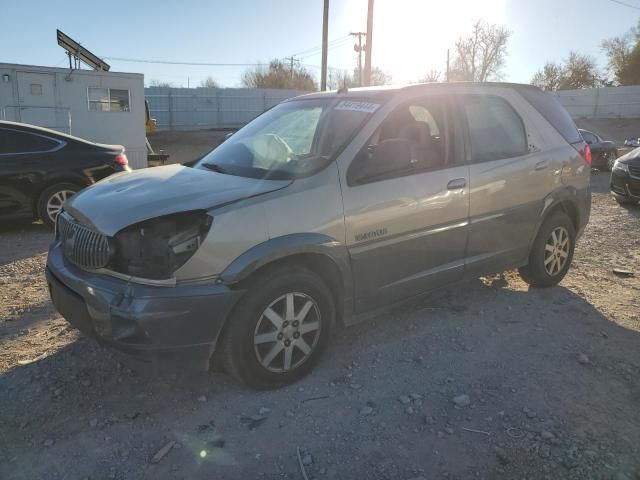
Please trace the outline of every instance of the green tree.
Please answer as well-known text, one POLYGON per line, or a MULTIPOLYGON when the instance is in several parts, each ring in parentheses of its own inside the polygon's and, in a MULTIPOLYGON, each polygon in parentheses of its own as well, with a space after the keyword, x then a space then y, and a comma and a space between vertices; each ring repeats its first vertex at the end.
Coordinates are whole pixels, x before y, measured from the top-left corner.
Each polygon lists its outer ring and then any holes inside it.
POLYGON ((267 67, 260 66, 246 70, 242 76, 241 81, 244 86, 250 88, 269 88, 280 89, 317 90, 317 85, 314 76, 307 70, 303 67, 298 65, 290 66, 281 61, 276 59, 271 61, 267 67))
POLYGON ((607 66, 609 75, 612 77, 614 83, 620 85, 635 85, 639 83, 640 73, 640 32, 639 27, 634 27, 622 35, 602 41, 601 46, 607 57, 607 66))

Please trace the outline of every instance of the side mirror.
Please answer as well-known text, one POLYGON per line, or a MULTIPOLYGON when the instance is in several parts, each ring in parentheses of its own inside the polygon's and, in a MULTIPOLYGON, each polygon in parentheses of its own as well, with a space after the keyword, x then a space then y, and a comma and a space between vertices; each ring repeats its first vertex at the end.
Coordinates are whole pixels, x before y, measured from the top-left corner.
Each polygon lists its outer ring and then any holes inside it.
POLYGON ((384 176, 384 175, 407 170, 412 167, 411 146, 409 140, 400 138, 386 139, 374 146, 371 145, 367 147, 367 154, 363 154, 358 161, 356 171, 354 175, 354 180, 358 183, 368 179, 384 176))

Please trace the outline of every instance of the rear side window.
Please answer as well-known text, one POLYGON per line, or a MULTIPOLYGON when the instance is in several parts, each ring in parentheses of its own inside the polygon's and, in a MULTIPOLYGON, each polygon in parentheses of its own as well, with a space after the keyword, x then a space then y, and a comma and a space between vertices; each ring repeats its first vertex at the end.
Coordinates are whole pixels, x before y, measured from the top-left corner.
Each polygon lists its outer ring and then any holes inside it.
POLYGON ((59 145, 59 142, 47 137, 11 129, 0 129, 0 154, 11 154, 28 153, 45 152, 53 149, 59 145))
POLYGON ((464 97, 463 109, 467 119, 471 151, 471 160, 475 163, 502 159, 520 156, 528 153, 528 145, 526 132, 521 118, 506 100, 496 96, 471 95, 464 97))
POLYGON ((583 141, 572 118, 556 97, 551 94, 532 88, 522 88, 517 91, 547 120, 561 135, 568 143, 572 144, 583 141))

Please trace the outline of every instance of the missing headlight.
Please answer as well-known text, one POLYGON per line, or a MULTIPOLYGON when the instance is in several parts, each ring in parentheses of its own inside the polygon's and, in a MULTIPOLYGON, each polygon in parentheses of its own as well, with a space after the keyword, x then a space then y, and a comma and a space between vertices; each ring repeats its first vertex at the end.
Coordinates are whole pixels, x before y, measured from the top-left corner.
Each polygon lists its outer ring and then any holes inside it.
POLYGON ((209 230, 213 219, 203 211, 192 211, 169 215, 148 220, 128 227, 115 234, 116 252, 112 265, 115 271, 125 274, 150 279, 163 279, 170 278, 176 270, 182 266, 197 251, 209 230))

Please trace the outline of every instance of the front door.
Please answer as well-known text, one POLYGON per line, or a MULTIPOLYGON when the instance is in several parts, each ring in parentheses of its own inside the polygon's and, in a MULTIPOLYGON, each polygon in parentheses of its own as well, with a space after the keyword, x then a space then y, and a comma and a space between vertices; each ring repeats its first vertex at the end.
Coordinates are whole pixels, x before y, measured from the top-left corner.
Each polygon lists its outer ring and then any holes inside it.
POLYGON ((61 129, 61 122, 56 112, 55 103, 55 78, 53 74, 28 72, 17 72, 18 94, 18 111, 19 121, 48 128, 57 129, 61 129))
POLYGON ((459 280, 463 275, 469 205, 468 184, 468 169, 457 149, 448 106, 444 97, 434 96, 417 99, 400 105, 387 117, 350 165, 343 191, 347 240, 353 271, 357 312, 387 305, 394 301, 410 297, 438 286, 459 280), (356 169, 366 169, 372 151, 379 142, 395 138, 403 138, 410 141, 413 167, 410 172, 404 171, 360 183, 354 183, 350 174, 356 169))

